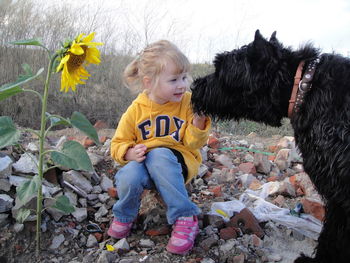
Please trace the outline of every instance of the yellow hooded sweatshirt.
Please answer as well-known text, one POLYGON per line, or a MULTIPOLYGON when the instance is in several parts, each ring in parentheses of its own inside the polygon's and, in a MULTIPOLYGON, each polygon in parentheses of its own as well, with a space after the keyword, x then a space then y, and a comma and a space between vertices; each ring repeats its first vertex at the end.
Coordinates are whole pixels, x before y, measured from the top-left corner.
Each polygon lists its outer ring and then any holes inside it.
POLYGON ((188 170, 187 183, 195 176, 197 175, 199 166, 202 161, 201 155, 199 149, 206 143, 211 125, 211 121, 208 117, 203 131, 192 124, 193 114, 190 103, 191 99, 191 92, 186 92, 180 102, 169 102, 161 105, 151 101, 145 93, 141 93, 131 104, 121 118, 111 143, 111 157, 124 166, 127 162, 124 157, 128 149, 138 144, 143 144, 147 147, 147 151, 159 147, 165 147, 174 149, 181 153, 184 159, 188 170))

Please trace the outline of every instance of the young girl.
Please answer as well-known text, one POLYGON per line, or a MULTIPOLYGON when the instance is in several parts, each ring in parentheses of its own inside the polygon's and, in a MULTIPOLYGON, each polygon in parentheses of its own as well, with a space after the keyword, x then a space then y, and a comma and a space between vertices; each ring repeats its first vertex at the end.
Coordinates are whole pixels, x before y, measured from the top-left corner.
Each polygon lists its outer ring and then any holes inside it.
POLYGON ((172 235, 167 246, 169 252, 177 254, 186 254, 193 246, 195 238, 198 233, 198 223, 197 216, 201 211, 194 203, 189 200, 185 186, 196 174, 201 161, 201 156, 199 150, 206 142, 210 126, 210 119, 204 116, 198 116, 193 114, 190 103, 191 95, 188 91, 190 83, 190 63, 183 53, 173 44, 169 41, 161 40, 146 47, 136 59, 129 64, 124 72, 124 81, 128 88, 142 91, 122 116, 111 143, 111 155, 116 161, 125 166, 118 171, 115 177, 117 190, 119 199, 113 207, 114 219, 108 231, 109 236, 120 239, 128 236, 134 220, 137 216, 140 203, 140 197, 144 189, 157 189, 165 203, 167 207, 167 219, 169 224, 174 224, 172 235))

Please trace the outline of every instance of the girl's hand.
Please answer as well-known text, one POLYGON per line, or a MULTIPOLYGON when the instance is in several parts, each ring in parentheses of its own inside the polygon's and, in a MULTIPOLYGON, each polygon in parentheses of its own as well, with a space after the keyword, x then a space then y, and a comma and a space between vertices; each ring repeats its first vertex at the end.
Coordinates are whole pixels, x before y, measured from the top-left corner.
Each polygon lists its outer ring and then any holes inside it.
POLYGON ((194 117, 192 123, 194 126, 202 130, 205 128, 206 118, 206 117, 207 116, 203 115, 194 114, 194 117))
POLYGON ((138 144, 133 147, 128 149, 124 157, 126 161, 133 161, 142 162, 144 159, 145 161, 146 156, 145 156, 147 148, 144 144, 138 144))

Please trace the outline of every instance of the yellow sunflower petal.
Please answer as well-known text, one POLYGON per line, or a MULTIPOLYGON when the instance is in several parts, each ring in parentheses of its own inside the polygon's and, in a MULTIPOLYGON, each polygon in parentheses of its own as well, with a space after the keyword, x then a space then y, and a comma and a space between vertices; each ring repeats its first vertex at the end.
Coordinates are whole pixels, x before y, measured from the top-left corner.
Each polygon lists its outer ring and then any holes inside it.
POLYGON ((66 64, 70 57, 69 53, 68 55, 67 55, 61 59, 60 63, 56 70, 56 72, 57 72, 61 71, 64 65, 66 64))
POLYGON ((82 40, 83 43, 87 43, 92 41, 95 35, 95 32, 93 32, 91 33, 83 39, 82 40))
POLYGON ((83 33, 79 34, 78 38, 77 36, 76 38, 76 42, 78 42, 78 44, 81 40, 81 39, 84 35, 83 33))
POLYGON ((84 50, 83 49, 79 44, 75 43, 74 43, 69 50, 72 53, 76 55, 80 55, 84 54, 84 50))
POLYGON ((100 57, 100 53, 98 49, 94 48, 88 48, 87 52, 86 53, 86 61, 90 63, 97 64, 99 64, 101 62, 100 57))

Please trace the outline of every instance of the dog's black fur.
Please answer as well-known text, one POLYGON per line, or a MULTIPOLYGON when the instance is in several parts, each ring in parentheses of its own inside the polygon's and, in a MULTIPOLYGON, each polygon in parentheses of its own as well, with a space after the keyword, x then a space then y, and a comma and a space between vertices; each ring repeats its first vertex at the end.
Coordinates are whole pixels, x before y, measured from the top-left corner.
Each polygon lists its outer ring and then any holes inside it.
POLYGON ((296 71, 299 63, 305 61, 304 71, 309 62, 320 58, 312 83, 312 88, 305 96, 299 110, 291 119, 297 145, 302 155, 304 163, 304 168, 310 177, 319 193, 323 197, 326 207, 326 214, 323 228, 318 240, 313 259, 302 254, 295 262, 300 263, 312 262, 323 263, 341 263, 350 262, 350 59, 334 54, 322 54, 309 43, 297 50, 284 46, 278 41, 274 32, 269 40, 265 39, 257 29, 253 42, 238 49, 217 55, 214 60, 215 72, 207 76, 195 80, 192 86, 192 103, 194 111, 198 113, 203 113, 218 119, 231 119, 238 120, 243 118, 275 126, 280 126, 282 117, 287 117, 288 107, 296 71))

